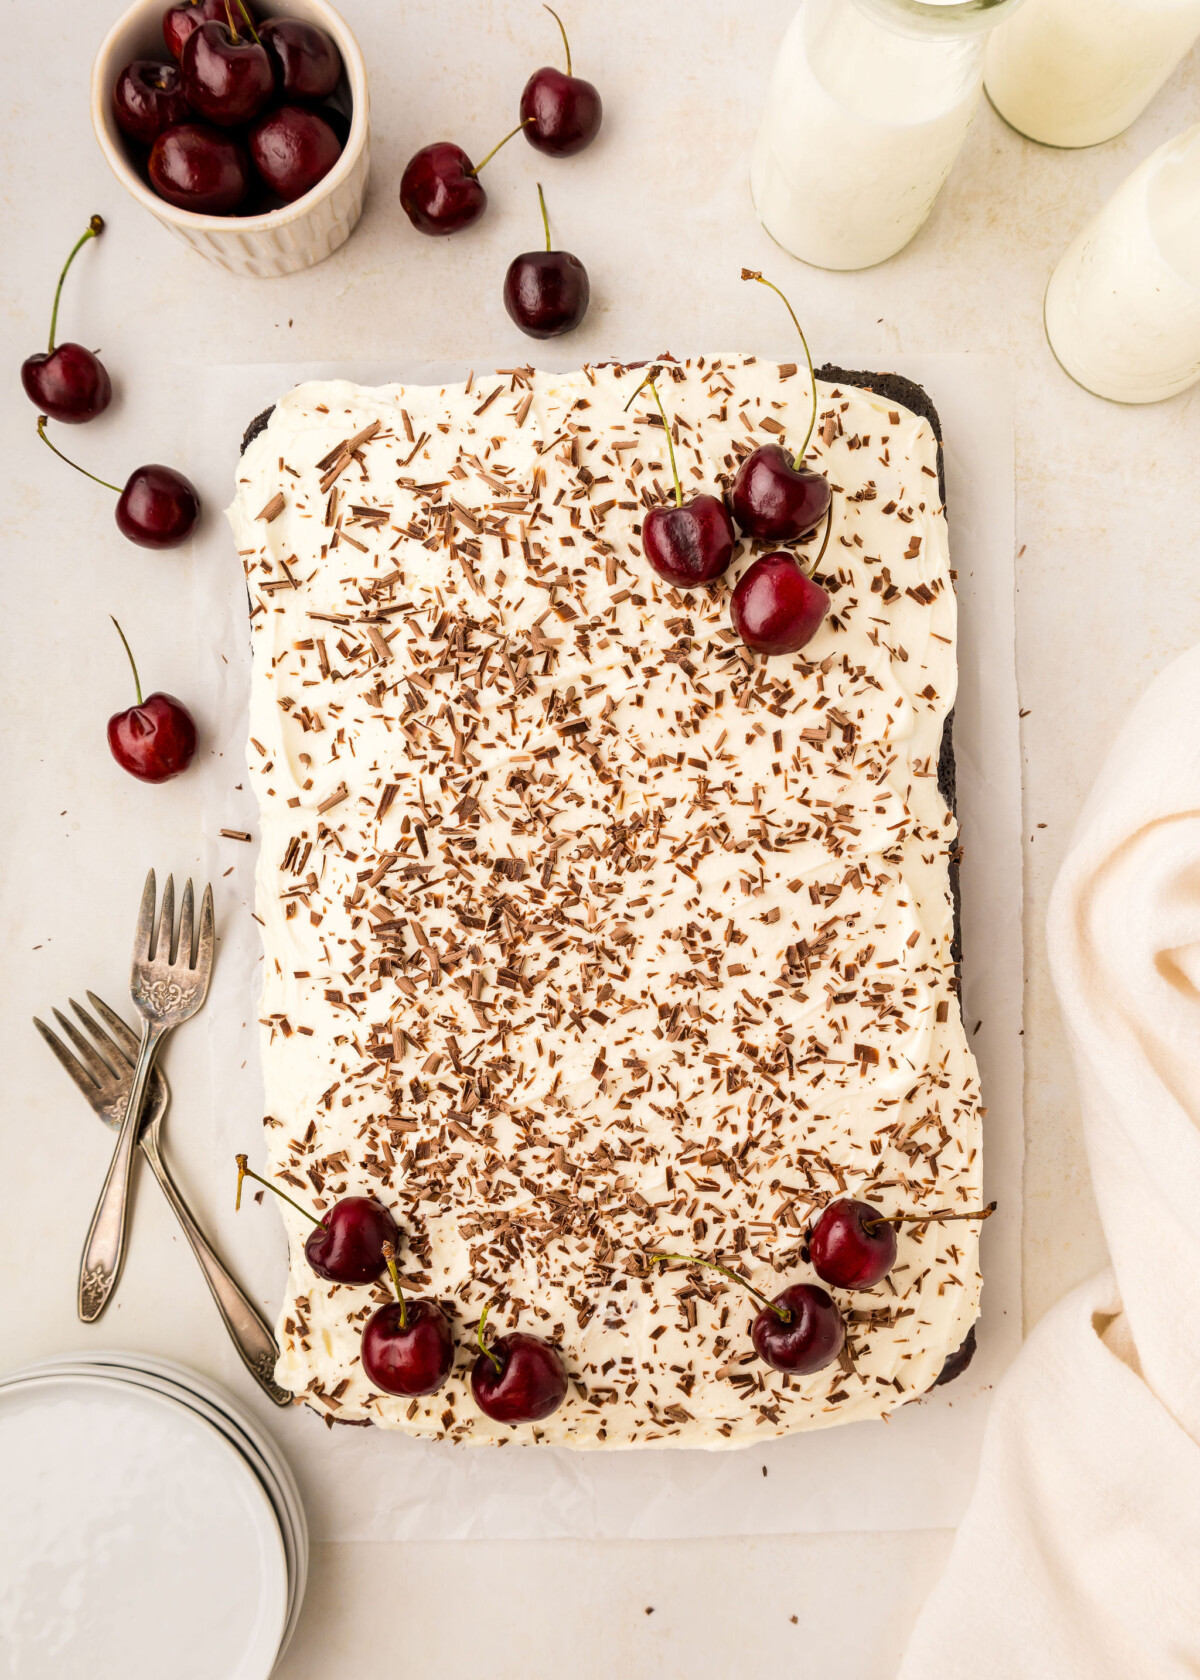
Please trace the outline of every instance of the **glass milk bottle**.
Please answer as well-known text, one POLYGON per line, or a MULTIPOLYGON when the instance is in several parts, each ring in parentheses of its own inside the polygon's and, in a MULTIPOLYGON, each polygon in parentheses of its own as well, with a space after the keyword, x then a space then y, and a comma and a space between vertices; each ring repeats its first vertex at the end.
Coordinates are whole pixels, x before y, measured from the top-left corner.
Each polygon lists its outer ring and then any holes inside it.
POLYGON ((959 152, 981 92, 985 31, 1020 0, 804 0, 780 47, 756 142, 750 177, 755 206, 767 231, 790 253, 816 266, 854 270, 879 263, 903 248, 923 224, 959 152))
POLYGON ((1003 119, 1026 137, 1048 145, 1067 148, 1090 146, 1113 138, 1134 122, 1200 34, 1200 0, 1027 0, 1018 13, 1002 25, 988 42, 985 76, 987 95, 1003 119))
POLYGON ((1200 128, 1199 124, 1160 148, 1131 175, 1067 250, 1051 278, 1045 301, 1045 326, 1052 350, 1067 373, 1090 392, 1117 402, 1140 403, 1157 401, 1181 392, 1200 378, 1200 128))

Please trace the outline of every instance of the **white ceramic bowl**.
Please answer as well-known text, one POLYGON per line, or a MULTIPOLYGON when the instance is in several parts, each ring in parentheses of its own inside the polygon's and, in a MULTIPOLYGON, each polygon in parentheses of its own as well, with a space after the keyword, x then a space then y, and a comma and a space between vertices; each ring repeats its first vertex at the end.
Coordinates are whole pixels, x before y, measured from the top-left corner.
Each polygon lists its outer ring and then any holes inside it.
POLYGON ((361 214, 369 167, 369 96, 362 52, 347 24, 325 0, 279 0, 257 10, 304 19, 325 29, 338 45, 344 68, 344 90, 352 101, 351 128, 345 148, 333 169, 309 193, 291 204, 261 216, 207 216, 175 208, 153 192, 133 167, 113 113, 112 94, 117 77, 128 62, 139 57, 168 60, 160 21, 170 0, 137 0, 107 34, 94 62, 91 85, 91 112, 96 135, 114 174, 131 195, 184 242, 220 266, 239 275, 270 277, 298 271, 322 260, 347 241, 361 214))

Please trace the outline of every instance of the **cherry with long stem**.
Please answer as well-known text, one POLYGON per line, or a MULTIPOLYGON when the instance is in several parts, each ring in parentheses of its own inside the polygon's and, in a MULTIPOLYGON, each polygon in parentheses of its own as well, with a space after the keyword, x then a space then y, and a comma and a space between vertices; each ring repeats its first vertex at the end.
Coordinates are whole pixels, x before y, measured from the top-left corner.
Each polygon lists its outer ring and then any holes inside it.
POLYGON ((572 155, 586 147, 599 131, 603 116, 603 104, 598 90, 592 83, 574 74, 570 44, 563 21, 552 7, 544 5, 558 26, 566 57, 566 72, 545 64, 531 75, 523 90, 519 107, 528 142, 547 155, 560 158, 572 155))
POLYGON ((650 1256, 650 1263, 676 1262, 711 1269, 744 1288, 766 1309, 770 1310, 784 1323, 790 1323, 792 1315, 787 1308, 778 1306, 737 1273, 715 1262, 695 1256, 667 1253, 656 1253, 650 1256))
POLYGON ((521 130, 529 119, 524 119, 493 147, 477 165, 473 163, 463 148, 450 141, 435 142, 420 149, 409 161, 404 170, 400 187, 400 202, 414 227, 430 236, 446 236, 470 226, 481 217, 487 207, 487 195, 479 175, 499 150, 521 130))
POLYGON ((58 315, 65 279, 78 253, 84 245, 98 237, 104 228, 103 218, 96 214, 90 220, 87 228, 72 248, 61 270, 54 293, 48 338, 48 350, 32 353, 23 363, 21 370, 22 384, 31 401, 49 416, 63 423, 83 423, 103 412, 111 401, 112 387, 108 373, 95 352, 75 342, 56 343, 58 315))
POLYGON ((186 706, 172 695, 159 691, 144 698, 138 670, 130 645, 119 622, 111 617, 126 652, 135 682, 136 704, 112 715, 107 723, 107 739, 112 756, 126 772, 145 782, 159 784, 185 771, 195 755, 197 740, 196 724, 186 706))
POLYGON ((503 289, 505 307, 511 319, 529 336, 541 339, 555 337, 572 330, 582 322, 590 301, 590 282, 584 265, 573 253, 552 248, 550 226, 544 191, 539 181, 538 192, 546 248, 520 253, 508 266, 503 289))
POLYGON ((655 364, 625 404, 626 413, 640 391, 649 387, 664 428, 674 486, 675 505, 652 507, 644 516, 641 535, 644 552, 656 573, 677 588, 690 589, 713 581, 726 570, 733 556, 736 537, 728 510, 722 498, 706 493, 685 499, 673 443, 673 432, 655 382, 663 368, 655 364))
POLYGON ((117 495, 116 522, 123 535, 141 547, 163 549, 178 546, 190 537, 199 519, 200 503, 196 490, 187 478, 173 469, 159 464, 149 464, 135 469, 122 488, 99 477, 67 456, 51 441, 46 432, 47 415, 38 416, 37 427, 39 437, 55 455, 84 476, 117 495))
POLYGON ((372 1197, 351 1195, 336 1200, 323 1220, 318 1220, 271 1182, 261 1178, 249 1169, 244 1155, 239 1155, 239 1201, 242 1178, 248 1176, 263 1184, 314 1224, 304 1244, 306 1260, 317 1274, 328 1281, 345 1284, 365 1284, 377 1281, 388 1270, 385 1249, 389 1243, 395 1249, 400 1240, 399 1230, 390 1211, 372 1197))
POLYGON ((306 1218, 310 1220, 317 1229, 324 1231, 328 1228, 318 1218, 271 1182, 255 1172, 248 1164, 248 1156, 244 1153, 238 1153, 235 1158, 238 1170, 235 1204, 235 1211, 240 1211, 243 1182, 248 1178, 264 1186, 306 1218))

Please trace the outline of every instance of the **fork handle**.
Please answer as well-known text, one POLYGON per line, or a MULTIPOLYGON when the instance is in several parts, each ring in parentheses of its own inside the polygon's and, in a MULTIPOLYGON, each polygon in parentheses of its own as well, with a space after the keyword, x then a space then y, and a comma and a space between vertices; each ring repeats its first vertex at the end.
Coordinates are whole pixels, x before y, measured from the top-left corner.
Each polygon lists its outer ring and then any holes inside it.
POLYGON ((106 1178, 91 1223, 81 1259, 78 1289, 78 1315, 83 1322, 94 1322, 104 1310, 119 1276, 125 1249, 129 1195, 134 1152, 148 1079, 159 1044, 169 1029, 158 1022, 146 1018, 125 1112, 106 1178))
POLYGON ((200 1229, 172 1178, 169 1170, 158 1149, 151 1129, 141 1137, 143 1152, 192 1249, 230 1336, 246 1368, 269 1398, 280 1407, 292 1404, 294 1396, 274 1381, 274 1371, 279 1349, 268 1326, 219 1258, 200 1229))

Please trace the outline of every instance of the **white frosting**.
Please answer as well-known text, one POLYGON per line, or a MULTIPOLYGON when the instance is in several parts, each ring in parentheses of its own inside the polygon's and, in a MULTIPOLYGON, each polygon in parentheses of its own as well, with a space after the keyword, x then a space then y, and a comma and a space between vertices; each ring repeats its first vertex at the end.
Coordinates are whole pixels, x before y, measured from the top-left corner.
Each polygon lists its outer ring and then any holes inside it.
MULTIPOLYGON (((955 691, 956 606, 929 424, 885 399, 823 385, 811 457, 835 484, 831 540, 821 566, 834 612, 801 656, 751 657, 728 627, 728 589, 751 555, 743 543, 725 581, 683 597, 655 578, 639 552, 640 514, 670 491, 669 463, 647 394, 623 411, 643 372, 607 367, 557 377, 523 369, 447 388, 305 384, 284 397, 243 458, 231 519, 249 580, 254 652, 249 762, 262 813, 257 897, 267 963, 261 1010, 270 1171, 317 1212, 343 1193, 372 1193, 393 1208, 406 1239, 402 1271, 457 1314, 460 1359, 443 1392, 414 1403, 373 1392, 358 1358, 362 1325, 385 1291, 325 1285, 305 1264, 306 1223, 285 1206, 293 1262, 280 1322, 279 1380, 333 1415, 478 1443, 514 1438, 477 1411, 466 1381, 479 1313, 555 1340, 574 1380, 564 1406, 525 1437, 579 1446, 724 1445, 886 1413, 929 1388, 977 1315, 977 1223, 902 1225, 897 1269, 873 1292, 836 1295, 849 1320, 848 1356, 810 1378, 786 1378, 757 1362, 747 1333, 755 1302, 715 1273, 644 1266, 657 1249, 717 1258, 769 1293, 815 1275, 801 1256, 810 1215, 844 1189, 891 1213, 978 1208, 981 1164, 977 1076, 955 998, 948 863, 957 830, 936 785, 939 740, 955 691), (323 486, 320 463, 377 420, 380 427, 323 486)), ((682 365, 659 379, 687 488, 729 484, 740 453, 807 428, 810 387, 796 368, 729 354, 682 365)))

